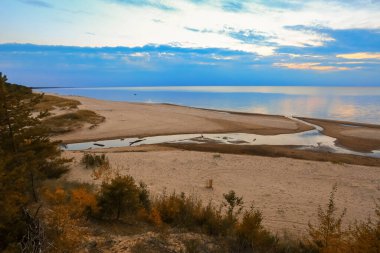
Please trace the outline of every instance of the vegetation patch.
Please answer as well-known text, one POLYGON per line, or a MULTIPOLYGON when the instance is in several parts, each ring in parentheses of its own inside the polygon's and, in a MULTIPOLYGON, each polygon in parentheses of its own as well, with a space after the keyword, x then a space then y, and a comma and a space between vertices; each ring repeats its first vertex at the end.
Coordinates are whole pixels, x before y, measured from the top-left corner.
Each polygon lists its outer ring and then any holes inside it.
POLYGON ((76 109, 79 107, 77 106, 81 104, 79 101, 60 97, 51 95, 44 95, 39 103, 35 105, 35 110, 40 111, 45 111, 45 110, 49 111, 58 108, 62 110, 69 109, 76 109))
POLYGON ((77 111, 55 116, 49 118, 43 121, 43 125, 49 129, 51 133, 56 134, 64 133, 69 132, 82 127, 87 123, 93 126, 102 123, 105 119, 104 117, 92 111, 88 110, 79 110, 77 111))
POLYGON ((81 161, 86 167, 87 168, 92 168, 96 167, 105 166, 105 165, 109 166, 109 161, 105 154, 98 155, 89 153, 84 153, 82 158, 81 161))

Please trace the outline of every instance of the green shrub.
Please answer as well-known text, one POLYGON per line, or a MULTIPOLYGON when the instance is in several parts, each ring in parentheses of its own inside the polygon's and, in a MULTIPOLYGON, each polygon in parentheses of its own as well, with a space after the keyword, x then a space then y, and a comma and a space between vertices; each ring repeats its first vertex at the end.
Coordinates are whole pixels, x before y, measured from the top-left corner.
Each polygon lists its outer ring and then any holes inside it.
POLYGON ((113 179, 109 182, 104 182, 102 183, 100 192, 97 199, 98 205, 100 209, 100 213, 101 217, 114 218, 117 220, 124 214, 128 211, 129 212, 136 211, 139 202, 138 195, 138 189, 133 178, 129 176, 121 176, 119 175, 113 179))
POLYGON ((260 211, 251 207, 251 209, 244 212, 242 220, 237 224, 235 232, 235 238, 236 236, 235 244, 235 248, 239 250, 248 250, 263 252, 272 248, 276 245, 277 239, 266 230, 264 228, 262 224, 263 217, 260 211))
POLYGON ((105 154, 98 155, 89 153, 84 153, 82 158, 81 161, 86 167, 86 168, 90 168, 99 167, 103 165, 109 165, 109 161, 105 154))
POLYGON ((233 226, 237 221, 242 211, 244 202, 242 197, 238 197, 235 192, 232 190, 227 193, 228 194, 223 194, 225 201, 223 204, 227 209, 227 214, 225 218, 225 222, 230 223, 229 226, 233 227, 233 226))
POLYGON ((110 182, 105 181, 102 183, 100 191, 97 197, 97 201, 99 209, 99 213, 102 218, 106 218, 119 220, 119 218, 125 214, 129 213, 136 216, 138 208, 150 205, 149 198, 149 194, 145 186, 137 186, 132 176, 125 176, 117 175, 117 176, 109 181, 110 182))
POLYGON ((187 227, 191 226, 195 223, 197 214, 198 214, 201 207, 201 202, 194 199, 190 197, 186 197, 184 193, 179 194, 174 193, 170 195, 164 194, 159 198, 155 201, 155 207, 159 212, 164 223, 187 227))
POLYGON ((209 234, 210 235, 225 235, 227 230, 225 224, 226 224, 223 220, 222 210, 221 208, 217 208, 210 203, 207 206, 203 207, 201 216, 199 218, 199 222, 198 220, 199 225, 205 233, 209 234))
POLYGON ((338 210, 335 203, 335 194, 337 190, 337 185, 335 184, 330 194, 329 202, 325 210, 319 205, 318 212, 318 222, 315 226, 309 223, 309 234, 311 238, 311 243, 322 252, 334 252, 336 253, 341 252, 345 252, 344 239, 346 233, 342 229, 342 220, 346 212, 345 208, 339 215, 337 212, 338 210))
POLYGON ((139 184, 138 188, 139 192, 139 200, 141 204, 145 210, 150 211, 151 209, 151 202, 149 192, 147 188, 147 186, 144 182, 140 181, 139 184))

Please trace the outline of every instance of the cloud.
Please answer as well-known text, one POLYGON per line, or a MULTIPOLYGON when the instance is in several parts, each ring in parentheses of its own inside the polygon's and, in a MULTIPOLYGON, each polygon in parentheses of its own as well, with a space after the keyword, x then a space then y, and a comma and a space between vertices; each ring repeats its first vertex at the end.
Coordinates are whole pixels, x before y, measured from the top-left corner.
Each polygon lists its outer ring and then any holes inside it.
MULTIPOLYGON (((308 66, 309 71, 290 71, 287 67, 275 66, 272 62, 286 63, 295 61, 280 55, 276 55, 269 57, 257 57, 245 52, 216 48, 185 48, 170 46, 149 45, 142 47, 90 47, 56 46, 41 46, 29 44, 0 44, 0 63, 3 72, 12 78, 12 82, 24 83, 32 86, 41 85, 75 85, 79 83, 84 86, 103 85, 109 84, 122 86, 129 85, 155 85, 159 86, 176 85, 253 85, 304 85, 331 85, 338 86, 355 85, 372 86, 379 85, 379 67, 363 65, 364 70, 356 70, 355 65, 338 65, 329 59, 307 60, 303 62, 314 62, 315 66, 308 66), (312 70, 319 67, 324 66, 353 67, 354 71, 334 71, 321 75, 319 71, 312 70), (254 62, 256 67, 252 68, 254 62)), ((285 89, 290 92, 303 92, 299 87, 289 88, 285 89)), ((377 90, 362 89, 373 95, 377 90)))
POLYGON ((353 64, 358 65, 367 63, 368 62, 360 61, 348 61, 344 62, 338 62, 335 64, 344 65, 349 65, 353 64))
POLYGON ((150 58, 150 54, 146 52, 134 52, 136 53, 129 54, 129 56, 139 58, 148 58, 146 59, 150 58))
POLYGON ((227 61, 236 59, 236 57, 232 56, 223 56, 219 55, 211 54, 211 58, 216 60, 227 61))
POLYGON ((152 0, 109 0, 107 1, 112 1, 117 3, 129 5, 133 6, 151 7, 166 11, 172 11, 177 9, 169 5, 162 3, 162 1, 152 0))
POLYGON ((20 2, 31 5, 39 7, 48 8, 55 8, 51 4, 42 0, 19 0, 20 2))
POLYGON ((344 67, 331 66, 325 65, 321 65, 321 63, 313 62, 310 62, 306 63, 274 63, 273 66, 291 69, 306 70, 326 71, 341 71, 350 70, 354 68, 344 67))
POLYGON ((159 57, 173 57, 176 55, 173 53, 164 52, 160 52, 156 55, 159 57))
POLYGON ((363 52, 359 52, 357 53, 343 54, 339 54, 335 56, 339 58, 350 59, 358 60, 365 59, 379 59, 380 61, 380 53, 375 53, 363 52))
MULTIPOLYGON (((11 25, 8 32, 4 32, 4 36, 0 36, 0 43, 13 42, 43 44, 99 47, 110 46, 142 47, 150 44, 161 45, 174 45, 184 48, 217 48, 245 52, 262 56, 274 56, 278 53, 309 54, 317 54, 321 52, 337 54, 358 51, 359 47, 371 51, 378 51, 380 38, 379 5, 356 0, 351 4, 346 4, 342 1, 334 0, 330 1, 312 0, 308 1, 262 0, 137 0, 83 0, 70 4, 58 1, 61 6, 88 10, 93 14, 84 21, 79 18, 72 19, 72 24, 57 24, 57 22, 50 22, 52 17, 39 16, 31 11, 30 20, 44 20, 43 24, 38 24, 39 29, 34 29, 30 21, 18 18, 19 25, 11 25), (89 41, 87 31, 93 31, 96 35, 89 41), (33 29, 33 35, 28 34, 33 29), (55 31, 61 31, 58 35, 55 31)), ((54 1, 32 0, 18 0, 30 3, 46 3, 54 1)), ((53 18, 67 18, 65 12, 53 18)))

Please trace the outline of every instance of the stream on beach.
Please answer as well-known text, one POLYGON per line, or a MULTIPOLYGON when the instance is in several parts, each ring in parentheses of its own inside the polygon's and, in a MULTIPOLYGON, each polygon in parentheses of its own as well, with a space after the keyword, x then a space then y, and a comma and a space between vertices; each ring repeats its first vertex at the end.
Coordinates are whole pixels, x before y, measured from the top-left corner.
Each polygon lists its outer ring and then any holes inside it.
MULTIPOLYGON (((240 145, 285 145, 294 146, 299 149, 303 149, 310 150, 328 152, 346 154, 351 154, 364 156, 380 158, 380 150, 376 150, 367 153, 354 151, 335 145, 336 138, 324 135, 321 131, 324 130, 319 126, 315 125, 302 121, 302 122, 313 126, 315 129, 298 133, 270 135, 263 135, 244 133, 201 134, 183 134, 171 135, 155 136, 140 138, 126 138, 107 140, 66 144, 64 147, 65 150, 85 150, 101 148, 109 148, 135 146, 150 144, 175 143, 192 143, 197 144, 208 143, 240 145)), ((291 118, 300 121, 302 120, 291 118)))
MULTIPOLYGON (((331 119, 376 124, 380 124, 380 87, 340 87, 280 86, 195 86, 125 87, 75 87, 40 89, 40 91, 57 93, 63 95, 77 95, 107 100, 152 103, 166 103, 203 108, 242 112, 283 115, 295 115, 303 117, 331 119)), ((353 151, 337 145, 335 138, 324 135, 321 127, 302 121, 302 123, 311 125, 316 129, 299 133, 271 135, 262 135, 242 133, 205 134, 182 134, 146 137, 142 138, 128 138, 67 144, 64 149, 71 150, 84 150, 89 149, 134 146, 149 144, 174 143, 215 143, 241 145, 287 145, 302 149, 375 157, 380 157, 380 150, 375 150, 367 153, 353 151)), ((293 120, 300 121, 299 119, 289 116, 293 120)), ((349 127, 356 127, 353 125, 345 125, 349 127)))

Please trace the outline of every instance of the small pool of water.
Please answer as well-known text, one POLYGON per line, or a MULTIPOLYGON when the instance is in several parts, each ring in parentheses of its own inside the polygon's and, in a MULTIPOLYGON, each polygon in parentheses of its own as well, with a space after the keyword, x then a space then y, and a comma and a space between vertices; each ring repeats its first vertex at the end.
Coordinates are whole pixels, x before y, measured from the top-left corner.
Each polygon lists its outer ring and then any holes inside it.
POLYGON ((320 151, 358 155, 372 157, 376 157, 380 158, 380 150, 376 150, 370 153, 358 152, 334 145, 336 139, 325 135, 321 133, 319 129, 312 130, 299 133, 272 135, 264 135, 241 133, 209 134, 185 134, 173 135, 157 136, 141 138, 129 138, 109 140, 68 144, 65 147, 66 150, 84 150, 100 148, 125 147, 130 146, 136 146, 150 144, 173 143, 191 143, 200 144, 210 142, 223 144, 246 145, 286 145, 299 146, 296 148, 320 151))

